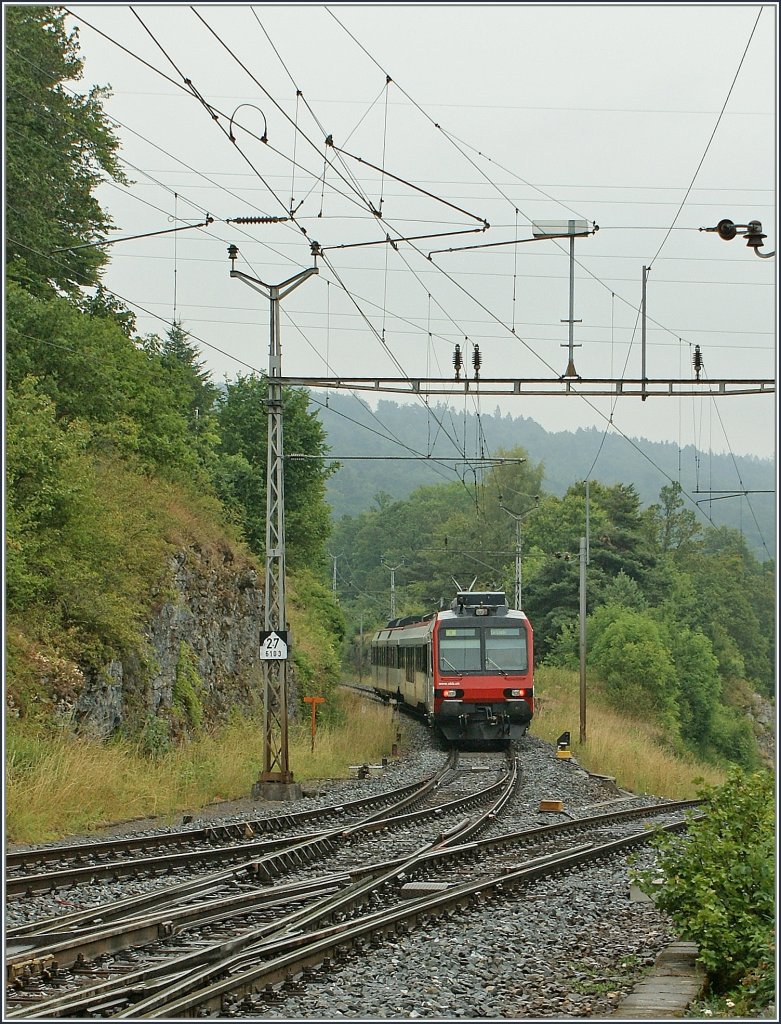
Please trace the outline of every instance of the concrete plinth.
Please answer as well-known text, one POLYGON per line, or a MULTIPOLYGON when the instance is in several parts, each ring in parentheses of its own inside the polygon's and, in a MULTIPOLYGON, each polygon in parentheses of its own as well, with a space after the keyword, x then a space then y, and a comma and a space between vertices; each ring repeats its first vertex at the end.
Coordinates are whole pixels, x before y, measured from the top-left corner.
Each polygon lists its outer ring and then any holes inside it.
POLYGON ((298 783, 284 783, 272 781, 265 782, 259 781, 253 784, 252 793, 252 798, 257 800, 259 799, 271 801, 292 801, 299 800, 303 797, 301 785, 298 783))
POLYGON ((698 947, 694 942, 673 942, 659 954, 651 975, 640 982, 611 1015, 628 1020, 645 1019, 665 1020, 684 1017, 689 1004, 700 997, 705 986, 705 973, 697 961, 698 947))

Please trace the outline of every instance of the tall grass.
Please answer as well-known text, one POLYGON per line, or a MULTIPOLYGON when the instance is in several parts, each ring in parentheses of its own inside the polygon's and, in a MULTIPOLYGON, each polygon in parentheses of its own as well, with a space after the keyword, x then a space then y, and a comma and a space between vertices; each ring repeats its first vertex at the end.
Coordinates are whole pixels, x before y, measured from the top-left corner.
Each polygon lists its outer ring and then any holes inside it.
POLYGON ((601 697, 598 684, 587 681, 586 706, 586 742, 580 744, 580 691, 578 674, 567 670, 542 667, 536 671, 536 711, 532 727, 533 734, 552 743, 565 731, 570 732, 572 753, 584 769, 614 777, 618 785, 630 791, 675 799, 696 798, 700 780, 710 784, 720 784, 726 777, 725 773, 712 766, 673 752, 661 728, 654 723, 612 710, 601 697))
MULTIPOLYGON (((262 721, 237 717, 220 730, 154 758, 144 755, 136 744, 123 739, 106 744, 74 737, 67 733, 26 736, 11 722, 6 739, 6 839, 11 842, 37 842, 88 832, 113 823, 151 816, 172 816, 216 800, 248 797, 262 767, 263 739, 262 721)), ((296 781, 347 777, 351 764, 376 761, 390 753, 398 732, 390 710, 341 691, 345 725, 317 727, 313 753, 309 723, 294 723, 289 736, 290 766, 296 781)))

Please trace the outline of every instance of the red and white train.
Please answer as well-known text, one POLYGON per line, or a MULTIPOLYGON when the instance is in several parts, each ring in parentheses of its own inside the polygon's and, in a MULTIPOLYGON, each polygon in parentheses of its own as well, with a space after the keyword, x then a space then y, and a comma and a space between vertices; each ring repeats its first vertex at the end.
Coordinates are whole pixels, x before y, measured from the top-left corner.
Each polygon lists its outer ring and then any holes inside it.
POLYGON ((533 640, 532 626, 523 611, 508 608, 504 592, 459 592, 449 608, 425 616, 394 619, 374 635, 371 644, 372 687, 382 696, 399 700, 422 715, 450 741, 516 740, 525 735, 534 713, 533 640))

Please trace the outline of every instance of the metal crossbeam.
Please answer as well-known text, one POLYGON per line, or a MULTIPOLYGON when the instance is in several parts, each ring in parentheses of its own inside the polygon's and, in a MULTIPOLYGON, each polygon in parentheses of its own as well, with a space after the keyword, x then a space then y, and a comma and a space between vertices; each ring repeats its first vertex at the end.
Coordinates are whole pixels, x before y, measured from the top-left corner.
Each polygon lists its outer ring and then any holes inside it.
POLYGON ((281 378, 285 385, 309 388, 342 389, 428 396, 438 395, 451 396, 462 393, 473 393, 482 395, 564 396, 571 395, 618 397, 720 397, 757 394, 775 394, 775 379, 724 379, 696 380, 673 378, 646 379, 638 378, 481 378, 477 380, 455 380, 451 378, 313 377, 289 377, 281 378))

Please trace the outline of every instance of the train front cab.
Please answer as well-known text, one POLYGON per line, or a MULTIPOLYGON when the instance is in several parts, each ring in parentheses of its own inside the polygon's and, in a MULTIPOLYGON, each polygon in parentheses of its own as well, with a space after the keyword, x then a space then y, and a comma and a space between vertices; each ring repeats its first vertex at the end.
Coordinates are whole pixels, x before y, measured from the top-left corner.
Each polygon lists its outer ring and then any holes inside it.
POLYGON ((503 594, 470 594, 459 594, 450 612, 441 612, 433 636, 434 700, 433 712, 434 722, 447 740, 518 740, 526 733, 534 712, 533 661, 533 635, 531 625, 523 612, 508 609, 503 594))

